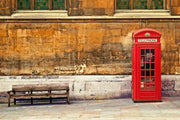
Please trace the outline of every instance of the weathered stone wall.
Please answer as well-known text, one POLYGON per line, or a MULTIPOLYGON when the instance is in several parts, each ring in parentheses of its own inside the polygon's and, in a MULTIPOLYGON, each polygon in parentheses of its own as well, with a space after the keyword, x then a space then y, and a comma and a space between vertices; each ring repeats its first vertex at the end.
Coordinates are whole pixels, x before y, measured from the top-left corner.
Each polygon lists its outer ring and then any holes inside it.
POLYGON ((43 75, 52 74, 130 74, 131 72, 131 52, 131 35, 134 30, 139 29, 139 23, 116 23, 118 24, 111 23, 105 24, 107 23, 6 23, 1 23, 1 48, 0 46, 1 52, 0 51, 1 61, 1 75, 18 75, 25 74, 29 75, 34 74, 45 74, 43 75), (122 28, 130 29, 128 30, 122 30, 122 28))
POLYGON ((68 5, 69 11, 69 15, 86 15, 90 16, 97 15, 113 15, 114 13, 114 2, 116 1, 112 0, 68 0, 69 6, 68 5))
POLYGON ((11 13, 11 0, 0 0, 0 15, 10 15, 11 13))
POLYGON ((162 58, 161 62, 162 66, 162 74, 180 74, 180 51, 179 36, 180 22, 176 21, 176 22, 170 20, 165 22, 163 21, 148 20, 148 21, 131 20, 131 22, 128 20, 121 21, 117 20, 111 21, 111 20, 100 22, 81 20, 85 23, 79 22, 70 23, 66 22, 63 23, 59 22, 51 23, 47 21, 44 23, 40 23, 36 21, 30 21, 26 22, 18 22, 0 23, 0 36, 1 40, 0 45, 0 75, 38 75, 71 74, 69 75, 76 74, 131 74, 131 49, 132 41, 131 36, 133 31, 146 27, 156 29, 162 33, 161 44, 162 42, 162 58))

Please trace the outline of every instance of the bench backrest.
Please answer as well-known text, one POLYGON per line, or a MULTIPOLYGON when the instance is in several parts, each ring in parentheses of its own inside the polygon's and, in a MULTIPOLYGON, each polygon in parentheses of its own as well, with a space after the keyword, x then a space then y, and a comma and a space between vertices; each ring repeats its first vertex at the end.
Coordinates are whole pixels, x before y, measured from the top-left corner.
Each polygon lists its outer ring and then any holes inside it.
POLYGON ((68 90, 69 88, 69 84, 67 83, 59 83, 55 84, 35 84, 21 85, 13 85, 12 88, 13 91, 18 92, 33 91, 38 91, 53 90, 68 90))
POLYGON ((12 91, 21 92, 30 91, 30 88, 24 85, 13 85, 12 87, 12 91))

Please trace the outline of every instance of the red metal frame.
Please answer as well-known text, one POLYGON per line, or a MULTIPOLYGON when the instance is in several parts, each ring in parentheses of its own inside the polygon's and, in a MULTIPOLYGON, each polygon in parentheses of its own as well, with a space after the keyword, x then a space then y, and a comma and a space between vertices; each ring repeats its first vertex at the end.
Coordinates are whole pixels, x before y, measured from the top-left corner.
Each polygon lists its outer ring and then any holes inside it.
POLYGON ((160 39, 161 35, 160 32, 157 31, 152 29, 142 29, 134 32, 132 36, 133 41, 132 56, 132 97, 134 101, 161 101, 161 48, 160 39))

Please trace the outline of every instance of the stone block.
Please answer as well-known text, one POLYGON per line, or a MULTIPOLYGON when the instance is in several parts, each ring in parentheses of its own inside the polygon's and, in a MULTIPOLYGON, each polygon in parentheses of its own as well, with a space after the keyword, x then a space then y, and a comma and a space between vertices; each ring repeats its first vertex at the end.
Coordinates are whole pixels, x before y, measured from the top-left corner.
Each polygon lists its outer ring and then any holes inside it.
POLYGON ((175 81, 173 80, 165 80, 167 81, 162 81, 161 88, 162 91, 174 91, 175 89, 175 81))
POLYGON ((105 15, 106 13, 105 12, 105 8, 94 8, 93 10, 93 14, 96 15, 105 15))
POLYGON ((162 96, 165 97, 180 97, 180 90, 176 90, 178 91, 162 91, 162 96))
POLYGON ((175 38, 175 40, 177 44, 180 43, 180 34, 179 36, 180 29, 176 29, 175 38))
POLYGON ((83 15, 88 16, 93 15, 93 9, 91 8, 84 8, 83 11, 83 15))
POLYGON ((148 23, 147 26, 149 28, 156 28, 154 29, 160 28, 164 28, 168 29, 169 27, 168 23, 163 23, 151 22, 152 23, 148 23))
POLYGON ((0 23, 0 36, 4 37, 7 36, 7 28, 6 30, 7 24, 5 23, 0 23))
POLYGON ((86 87, 86 86, 85 82, 81 81, 83 82, 74 82, 73 87, 73 91, 79 92, 80 94, 81 91, 85 91, 86 87))
POLYGON ((171 1, 171 6, 175 7, 173 6, 179 6, 180 5, 180 1, 178 0, 175 0, 171 1))
POLYGON ((88 74, 97 74, 97 71, 96 66, 87 66, 85 70, 85 73, 88 74))
POLYGON ((4 102, 8 102, 8 98, 7 100, 8 95, 7 92, 0 92, 0 103, 4 102))
POLYGON ((5 16, 10 16, 12 13, 10 8, 0 8, 0 15, 5 16))
POLYGON ((178 91, 179 90, 180 92, 180 80, 176 80, 175 83, 175 90, 178 91))
POLYGON ((6 8, 6 1, 5 0, 1 0, 0 3, 0 8, 6 8))
MULTIPOLYGON (((176 73, 174 73, 179 75, 180 73, 180 67, 178 66, 174 69, 176 69, 176 73)), ((180 56, 180 55, 179 54, 179 56, 180 56)))
POLYGON ((104 1, 100 0, 90 0, 92 1, 85 0, 77 1, 79 0, 73 1, 75 0, 69 0, 70 5, 69 8, 69 15, 75 16, 76 15, 87 15, 91 16, 96 15, 112 15, 114 12, 114 1, 112 0, 108 0, 104 1))

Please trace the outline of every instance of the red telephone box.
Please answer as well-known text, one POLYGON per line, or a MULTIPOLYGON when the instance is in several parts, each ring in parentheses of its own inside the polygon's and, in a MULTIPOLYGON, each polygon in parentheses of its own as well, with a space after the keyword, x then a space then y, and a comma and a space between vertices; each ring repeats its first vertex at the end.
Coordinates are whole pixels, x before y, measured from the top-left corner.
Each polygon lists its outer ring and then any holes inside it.
POLYGON ((133 42, 132 55, 132 97, 134 101, 134 102, 141 101, 161 101, 161 45, 160 41, 161 33, 155 30, 151 29, 141 29, 134 32, 133 31, 132 38, 133 42))

